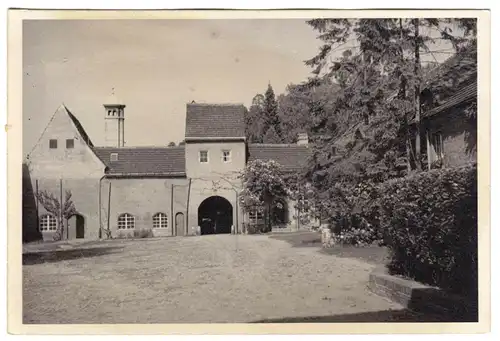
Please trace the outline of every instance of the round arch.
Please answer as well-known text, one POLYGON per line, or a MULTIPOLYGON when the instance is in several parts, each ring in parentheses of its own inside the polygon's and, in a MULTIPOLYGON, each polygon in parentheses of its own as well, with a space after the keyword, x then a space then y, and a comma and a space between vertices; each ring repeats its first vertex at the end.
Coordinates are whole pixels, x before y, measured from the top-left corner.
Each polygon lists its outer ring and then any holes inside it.
POLYGON ((85 218, 82 214, 78 213, 73 213, 68 219, 68 224, 66 233, 67 235, 67 239, 84 239, 85 237, 85 218))
POLYGON ((227 234, 231 233, 231 227, 233 223, 233 208, 230 202, 226 199, 220 196, 211 196, 203 201, 198 208, 198 225, 200 226, 202 235, 209 234, 227 234))

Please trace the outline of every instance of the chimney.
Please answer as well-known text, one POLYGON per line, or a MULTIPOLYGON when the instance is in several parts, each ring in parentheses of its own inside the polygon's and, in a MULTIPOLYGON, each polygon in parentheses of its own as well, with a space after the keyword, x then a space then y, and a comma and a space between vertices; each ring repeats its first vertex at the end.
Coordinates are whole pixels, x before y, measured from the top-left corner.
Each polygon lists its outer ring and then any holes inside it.
POLYGON ((308 134, 303 132, 298 134, 297 145, 308 145, 308 134))

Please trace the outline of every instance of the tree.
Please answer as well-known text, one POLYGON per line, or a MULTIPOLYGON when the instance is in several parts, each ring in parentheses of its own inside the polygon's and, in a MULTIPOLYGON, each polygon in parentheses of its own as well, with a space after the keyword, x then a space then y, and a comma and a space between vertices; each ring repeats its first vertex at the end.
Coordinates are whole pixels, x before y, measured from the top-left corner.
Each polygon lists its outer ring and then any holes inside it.
POLYGON ((270 83, 265 93, 263 107, 264 122, 265 124, 264 131, 268 131, 272 127, 273 127, 279 139, 281 140, 281 129, 280 122, 278 114, 278 104, 275 97, 274 91, 270 83))
POLYGON ((252 143, 262 143, 262 137, 265 131, 263 131, 264 123, 264 96, 261 94, 257 94, 253 99, 251 104, 250 109, 245 111, 245 131, 247 140, 252 143))
POLYGON ((57 241, 61 240, 67 227, 66 224, 67 220, 73 215, 77 213, 74 203, 71 199, 72 195, 71 191, 66 191, 64 201, 62 205, 59 199, 53 194, 47 191, 40 191, 37 196, 40 204, 44 207, 47 212, 51 214, 56 218, 57 222, 57 229, 53 239, 57 241))
POLYGON ((276 131, 272 125, 267 131, 264 136, 263 139, 263 143, 272 144, 278 144, 282 142, 281 138, 278 135, 276 131))
POLYGON ((287 196, 289 190, 287 186, 281 165, 273 160, 266 161, 256 160, 248 163, 240 175, 243 185, 243 189, 240 194, 240 201, 242 208, 246 211, 257 210, 263 212, 266 219, 266 230, 269 231, 272 229, 272 223, 271 214, 273 206, 282 207, 282 202, 287 196))
POLYGON ((335 204, 359 182, 379 182, 404 174, 403 162, 410 162, 417 166, 420 161, 418 148, 411 147, 410 142, 418 135, 418 121, 420 110, 420 91, 423 80, 422 69, 422 56, 433 57, 434 41, 449 41, 452 46, 452 53, 463 54, 464 47, 476 44, 474 23, 469 20, 427 19, 315 19, 307 22, 320 33, 319 38, 323 43, 318 54, 305 63, 312 67, 313 77, 308 83, 313 92, 322 82, 335 80, 341 89, 328 101, 315 101, 311 107, 311 129, 314 139, 313 155, 306 175, 316 190, 316 200, 318 204, 327 205, 330 212, 350 213, 352 206, 347 204, 341 207, 335 204), (415 118, 417 122, 417 135, 410 130, 408 122, 415 118))
POLYGON ((174 143, 173 141, 169 143, 168 146, 169 147, 175 147, 176 146, 175 141, 174 143))

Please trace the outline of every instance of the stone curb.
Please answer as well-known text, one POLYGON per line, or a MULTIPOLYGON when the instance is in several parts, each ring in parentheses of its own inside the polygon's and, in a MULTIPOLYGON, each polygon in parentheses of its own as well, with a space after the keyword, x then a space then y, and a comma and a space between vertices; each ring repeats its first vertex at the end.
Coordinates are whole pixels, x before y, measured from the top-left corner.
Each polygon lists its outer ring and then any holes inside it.
POLYGON ((450 294, 438 288, 425 285, 421 283, 414 281, 391 275, 387 271, 384 267, 378 267, 370 274, 369 278, 368 289, 372 292, 378 295, 389 299, 400 304, 406 308, 420 313, 436 315, 442 316, 444 320, 452 322, 478 322, 478 312, 477 305, 460 296, 454 294, 450 294))

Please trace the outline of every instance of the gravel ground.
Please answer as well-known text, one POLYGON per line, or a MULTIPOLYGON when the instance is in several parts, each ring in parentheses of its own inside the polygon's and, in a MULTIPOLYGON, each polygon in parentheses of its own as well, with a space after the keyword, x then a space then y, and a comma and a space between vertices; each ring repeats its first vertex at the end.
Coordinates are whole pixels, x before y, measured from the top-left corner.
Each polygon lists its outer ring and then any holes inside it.
POLYGON ((297 248, 284 241, 260 235, 213 235, 198 237, 187 237, 96 243, 98 247, 82 249, 64 250, 48 253, 45 262, 35 261, 23 264, 23 323, 209 323, 270 321, 275 322, 326 321, 377 321, 408 320, 413 314, 405 312, 401 306, 370 293, 366 288, 368 276, 374 265, 355 259, 337 257, 323 253, 312 247, 297 248))

